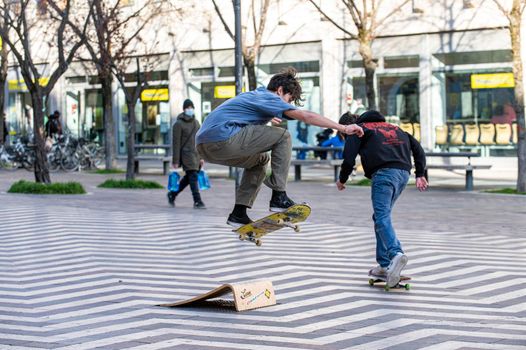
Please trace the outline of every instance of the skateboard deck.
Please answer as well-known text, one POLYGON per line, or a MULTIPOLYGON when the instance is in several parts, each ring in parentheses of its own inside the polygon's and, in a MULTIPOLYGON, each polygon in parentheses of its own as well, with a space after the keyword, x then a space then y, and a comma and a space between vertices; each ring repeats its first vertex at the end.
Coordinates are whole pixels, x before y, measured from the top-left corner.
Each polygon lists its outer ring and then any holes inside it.
POLYGON ((283 212, 276 212, 246 225, 240 227, 233 231, 239 234, 239 239, 243 241, 247 240, 254 243, 259 247, 262 243, 260 238, 270 233, 286 227, 292 228, 295 232, 299 232, 300 230, 298 223, 305 221, 311 212, 310 206, 303 204, 295 204, 283 212))
POLYGON ((378 283, 382 283, 385 291, 389 291, 391 289, 398 289, 403 288, 406 290, 410 290, 411 286, 411 285, 407 282, 411 280, 411 277, 405 276, 401 276, 399 281, 394 287, 390 287, 387 285, 385 276, 371 275, 369 275, 370 279, 369 280, 369 285, 372 286, 378 283))

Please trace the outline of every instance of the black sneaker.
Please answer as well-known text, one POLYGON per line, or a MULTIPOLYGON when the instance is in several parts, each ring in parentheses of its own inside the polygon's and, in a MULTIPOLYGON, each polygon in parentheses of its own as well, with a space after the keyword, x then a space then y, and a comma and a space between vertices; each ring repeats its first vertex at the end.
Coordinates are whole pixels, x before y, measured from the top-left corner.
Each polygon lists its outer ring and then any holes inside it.
POLYGON ((294 201, 287 196, 286 192, 281 192, 278 194, 273 196, 270 202, 270 208, 269 210, 273 212, 282 212, 286 210, 290 207, 296 204, 294 201))
POLYGON ((235 215, 231 213, 228 218, 227 220, 227 224, 237 228, 251 223, 252 222, 254 222, 246 215, 242 217, 235 216, 235 215))
POLYGON ((201 201, 197 201, 195 202, 194 203, 194 209, 206 209, 206 208, 205 204, 201 201))
POLYGON ((176 193, 171 191, 170 190, 167 194, 168 202, 169 205, 173 207, 174 205, 175 200, 176 196, 176 193))

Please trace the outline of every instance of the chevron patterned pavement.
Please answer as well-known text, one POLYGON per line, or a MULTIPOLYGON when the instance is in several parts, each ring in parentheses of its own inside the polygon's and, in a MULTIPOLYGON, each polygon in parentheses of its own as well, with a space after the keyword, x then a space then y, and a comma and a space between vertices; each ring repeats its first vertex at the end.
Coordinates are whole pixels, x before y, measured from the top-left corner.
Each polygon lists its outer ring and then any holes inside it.
POLYGON ((412 291, 388 291, 368 286, 366 273, 374 263, 374 238, 369 227, 346 227, 320 222, 305 223, 300 234, 285 229, 266 237, 262 248, 239 240, 224 224, 224 217, 200 216, 198 224, 182 217, 175 218, 167 212, 130 212, 54 204, 38 206, 19 201, 6 205, 0 206, 0 349, 263 349, 383 349, 395 346, 404 349, 526 349, 526 278, 522 272, 526 269, 526 238, 508 235, 405 230, 397 231, 410 259, 406 273, 414 278, 412 291), (234 283, 254 279, 270 279, 276 290, 278 305, 242 313, 203 307, 169 309, 155 306, 197 295, 226 282, 234 283))

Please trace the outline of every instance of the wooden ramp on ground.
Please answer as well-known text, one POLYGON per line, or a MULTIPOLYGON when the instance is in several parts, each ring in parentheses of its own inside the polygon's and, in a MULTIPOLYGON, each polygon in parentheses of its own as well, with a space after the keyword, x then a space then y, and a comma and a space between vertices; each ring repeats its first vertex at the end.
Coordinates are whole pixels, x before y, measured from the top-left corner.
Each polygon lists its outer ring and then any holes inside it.
MULTIPOLYGON (((191 306, 202 304, 204 302, 232 293, 233 295, 233 301, 235 308, 238 312, 274 305, 276 304, 276 299, 272 283, 271 281, 253 281, 240 284, 224 284, 216 288, 209 292, 190 299, 173 303, 158 305, 161 306, 168 307, 191 306)), ((224 306, 229 301, 223 300, 213 300, 218 302, 216 305, 224 306)))

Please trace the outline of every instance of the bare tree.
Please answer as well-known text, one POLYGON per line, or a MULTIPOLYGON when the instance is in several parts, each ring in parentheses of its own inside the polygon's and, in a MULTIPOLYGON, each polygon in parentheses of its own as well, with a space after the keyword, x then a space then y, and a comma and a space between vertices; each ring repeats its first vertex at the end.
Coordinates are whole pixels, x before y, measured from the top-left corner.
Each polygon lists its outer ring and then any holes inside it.
POLYGON ((521 55, 521 26, 522 18, 526 4, 526 0, 513 0, 511 7, 507 6, 500 0, 492 0, 509 22, 509 31, 511 40, 512 62, 512 67, 514 78, 514 109, 517 116, 518 146, 518 165, 517 192, 526 192, 526 126, 524 106, 523 65, 521 55))
MULTIPOLYGON (((261 44, 267 18, 268 9, 270 4, 270 0, 261 0, 259 11, 259 19, 256 15, 256 7, 255 0, 251 0, 251 6, 249 10, 249 21, 253 28, 254 36, 253 42, 249 44, 247 37, 247 28, 245 25, 242 30, 242 47, 243 63, 247 71, 249 90, 254 90, 257 86, 255 63, 260 51, 261 44)), ((234 42, 235 38, 233 32, 228 24, 215 0, 212 0, 215 10, 219 17, 226 31, 234 42)))
MULTIPOLYGON (((5 135, 9 130, 4 130, 5 118, 4 112, 5 102, 5 92, 4 87, 6 83, 7 79, 8 65, 8 54, 9 52, 7 44, 2 40, 0 46, 0 143, 2 143, 5 135)), ((2 19, 0 23, 3 32, 8 32, 8 28, 5 20, 2 19)))
POLYGON ((385 22, 403 7, 411 1, 407 0, 398 1, 398 4, 390 9, 390 11, 381 17, 379 13, 382 6, 383 0, 369 0, 365 1, 345 0, 340 0, 344 7, 352 18, 353 28, 348 28, 341 25, 332 17, 314 0, 309 0, 323 16, 352 39, 358 41, 360 54, 365 72, 365 83, 367 100, 369 109, 376 109, 376 94, 374 88, 374 82, 375 72, 378 65, 377 60, 373 55, 372 44, 375 39, 379 34, 385 22))
MULTIPOLYGON (((88 59, 94 63, 102 89, 104 123, 106 162, 105 167, 109 169, 115 167, 115 140, 113 111, 113 96, 112 85, 114 77, 120 82, 127 100, 126 104, 132 103, 128 99, 132 99, 136 95, 128 91, 124 84, 126 67, 130 62, 130 58, 140 45, 146 42, 142 37, 149 24, 162 13, 169 13, 173 8, 171 2, 166 0, 152 2, 148 1, 142 2, 140 6, 131 7, 121 0, 112 1, 106 0, 92 0, 93 9, 91 13, 92 25, 88 33, 85 45, 89 55, 88 59)), ((132 165, 127 172, 127 178, 134 178, 133 167, 134 148, 132 144, 131 149, 127 147, 128 153, 128 163, 132 165)), ((81 28, 70 22, 68 23, 79 36, 83 36, 81 28)), ((144 86, 143 81, 137 85, 139 97, 144 86)), ((128 122, 131 117, 135 120, 134 110, 128 113, 134 113, 128 116, 128 122)), ((128 132, 131 126, 135 130, 135 122, 128 126, 128 132)), ((135 107, 138 97, 132 102, 135 107)), ((140 66, 137 70, 140 74, 140 66)))
POLYGON ((135 179, 135 171, 134 167, 135 157, 135 151, 136 117, 135 108, 143 90, 147 87, 148 81, 147 76, 151 70, 147 65, 143 71, 150 71, 147 73, 143 73, 141 69, 141 65, 139 57, 135 57, 135 64, 136 68, 135 77, 135 85, 132 87, 127 86, 125 78, 126 74, 126 69, 129 65, 130 61, 129 59, 122 59, 119 65, 112 65, 113 73, 119 82, 124 93, 127 107, 127 125, 126 140, 127 156, 126 179, 131 180, 135 179))
MULTIPOLYGON (((71 21, 76 22, 76 19, 69 18, 72 12, 70 0, 62 0, 56 3, 50 0, 40 4, 30 0, 21 0, 16 2, 11 0, 4 0, 0 6, 6 26, 0 26, 0 36, 7 45, 18 63, 21 74, 31 96, 36 149, 35 170, 35 181, 46 183, 51 182, 46 160, 44 133, 44 103, 57 82, 72 61, 77 51, 83 44, 86 36, 79 37, 67 30, 67 23, 71 21), (39 69, 37 62, 39 58, 35 52, 39 45, 46 45, 49 54, 52 50, 56 50, 56 58, 48 62, 46 66, 50 73, 48 79, 42 79, 42 69, 39 69), (47 7, 50 3, 58 6, 47 7), (49 17, 44 19, 44 14, 49 17), (56 65, 51 63, 56 60, 56 65)), ((89 16, 83 16, 80 26, 85 34, 89 20, 89 16)))

